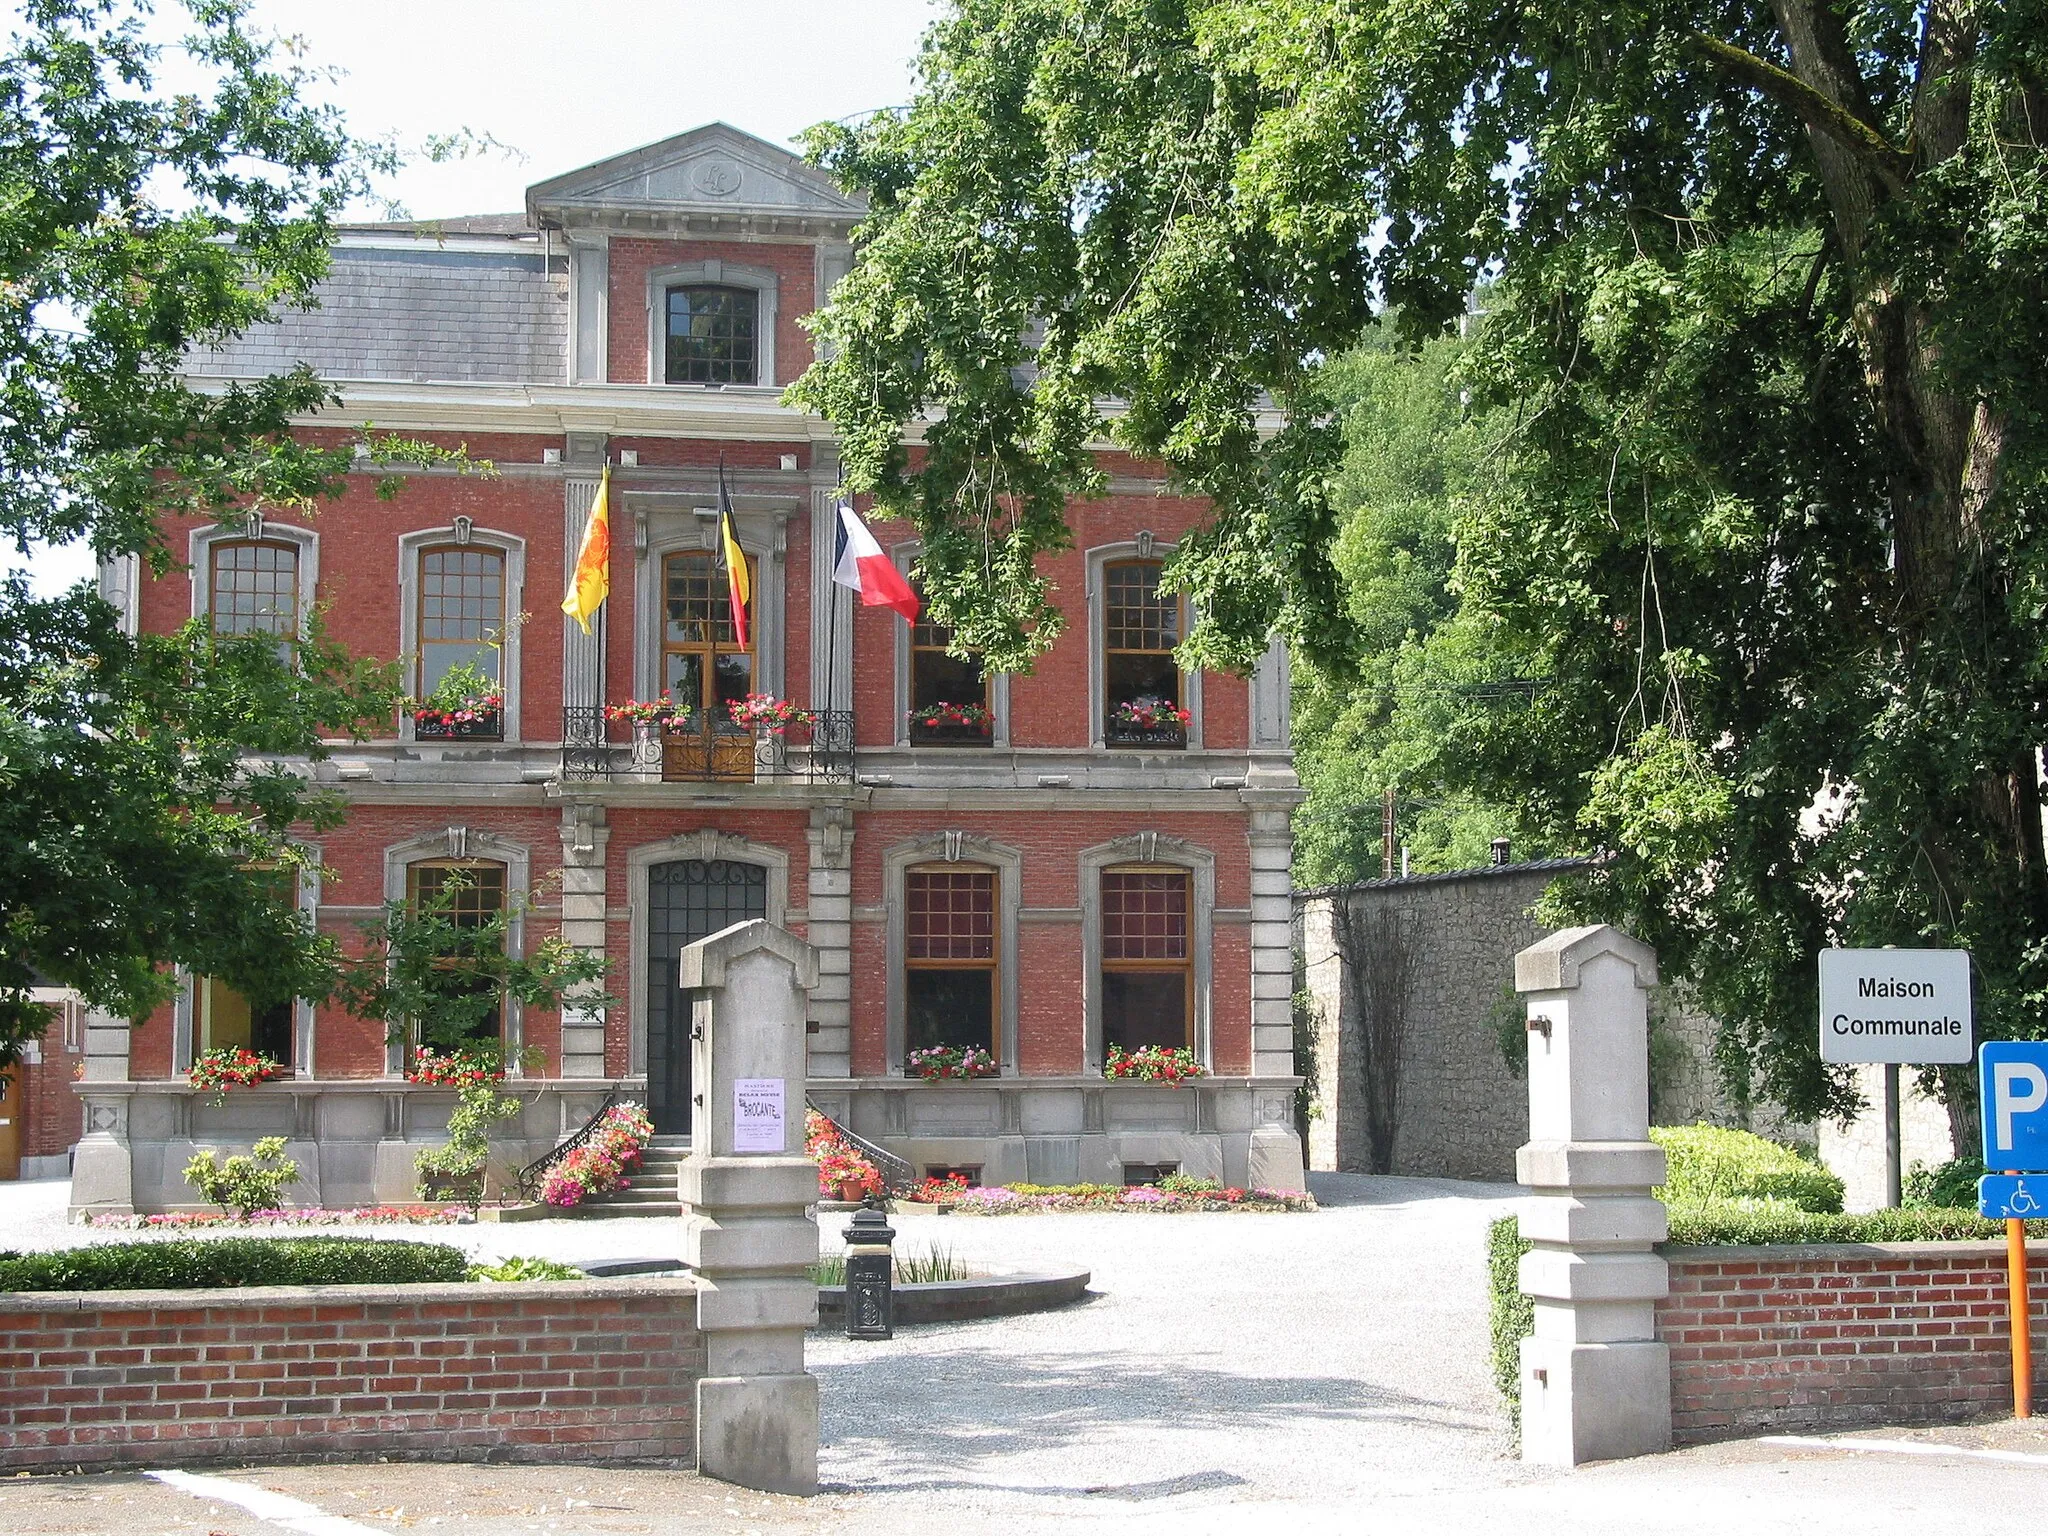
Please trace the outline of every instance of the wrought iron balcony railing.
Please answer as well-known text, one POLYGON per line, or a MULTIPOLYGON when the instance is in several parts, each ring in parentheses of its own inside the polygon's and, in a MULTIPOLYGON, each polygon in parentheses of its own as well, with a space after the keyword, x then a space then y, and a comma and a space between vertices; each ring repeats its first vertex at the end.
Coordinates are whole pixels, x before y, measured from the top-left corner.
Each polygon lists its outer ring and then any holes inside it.
POLYGON ((765 727, 671 731, 654 722, 623 722, 609 726, 600 707, 565 708, 561 778, 568 781, 652 779, 665 782, 761 782, 852 783, 854 765, 852 711, 816 711, 812 725, 790 727, 778 732, 765 727))

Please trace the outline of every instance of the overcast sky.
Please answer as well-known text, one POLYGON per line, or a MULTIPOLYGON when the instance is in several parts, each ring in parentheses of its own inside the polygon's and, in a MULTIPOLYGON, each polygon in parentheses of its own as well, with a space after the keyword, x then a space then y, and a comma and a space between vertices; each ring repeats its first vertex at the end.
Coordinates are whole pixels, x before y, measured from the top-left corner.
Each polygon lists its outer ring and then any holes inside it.
MULTIPOLYGON (((847 117, 907 101, 917 43, 932 13, 931 0, 524 0, 256 0, 257 23, 303 40, 307 63, 341 72, 320 94, 344 109, 355 132, 418 147, 429 135, 469 130, 509 146, 517 155, 491 153, 444 165, 416 163, 396 177, 387 192, 417 218, 518 210, 526 185, 717 119, 781 144, 817 121, 847 117)), ((89 573, 90 562, 78 551, 54 551, 29 562, 36 586, 53 590, 89 573)), ((0 570, 19 563, 11 550, 0 549, 0 570)))

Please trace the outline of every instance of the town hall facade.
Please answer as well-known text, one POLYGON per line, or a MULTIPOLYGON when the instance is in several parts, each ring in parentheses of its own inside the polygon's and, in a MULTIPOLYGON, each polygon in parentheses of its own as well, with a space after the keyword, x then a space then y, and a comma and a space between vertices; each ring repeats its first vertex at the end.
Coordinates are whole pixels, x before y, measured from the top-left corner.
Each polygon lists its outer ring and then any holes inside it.
MULTIPOLYGON (((400 662, 409 694, 425 697, 458 666, 485 677, 487 705, 454 722, 407 711, 310 769, 347 801, 345 824, 314 838, 324 875, 298 887, 308 917, 346 941, 388 901, 413 901, 460 872, 467 900, 520 910, 515 945, 555 932, 610 959, 609 1007, 501 1013, 503 1041, 538 1059, 514 1085, 530 1100, 507 1145, 538 1156, 612 1093, 647 1102, 661 1134, 688 1131, 688 1001, 676 984, 679 948, 732 922, 762 916, 806 938, 821 957, 809 1034, 809 1097, 822 1111, 924 1172, 961 1171, 983 1183, 1117 1181, 1176 1168, 1243 1186, 1301 1187, 1290 1010, 1289 813, 1300 798, 1289 749, 1286 657, 1277 643, 1251 679, 1179 671, 1170 654, 1188 625, 1187 600, 1158 591, 1159 565, 1205 512, 1153 467, 1104 450, 1108 494, 1070 507, 1073 548, 1044 561, 1069 624, 1030 675, 994 675, 948 652, 946 632, 870 606, 831 579, 840 478, 830 426, 780 403, 813 354, 803 321, 848 269, 861 206, 795 156, 716 124, 532 186, 523 214, 342 229, 317 308, 293 312, 191 365, 200 388, 310 364, 345 401, 301 430, 337 442, 364 423, 466 450, 496 473, 413 468, 395 500, 373 494, 382 469, 364 462, 346 497, 315 512, 179 524, 170 539, 184 566, 157 580, 128 562, 103 571, 103 590, 132 627, 294 631, 314 612, 355 653, 400 662), (610 595, 587 636, 558 607, 605 470, 611 521, 610 595), (1180 1085, 1105 1080, 1106 1053, 1152 1044, 1190 1049, 1207 1075, 1180 1085), (717 537, 721 473, 753 587, 741 647, 717 537), (924 1083, 908 1071, 912 1051, 971 1044, 994 1057, 993 1077, 924 1083), (636 723, 619 706, 667 696, 671 719, 636 723), (764 697, 796 723, 733 718, 764 697)), ((90 1021, 74 1205, 151 1211, 193 1203, 178 1173, 193 1149, 286 1135, 309 1203, 359 1204, 410 1197, 415 1152, 441 1135, 450 1095, 404 1081, 405 1047, 378 1025, 305 1003, 260 1010, 209 977, 183 977, 179 1001, 136 1026, 90 1021), (183 1080, 197 1052, 246 1043, 287 1063, 288 1076, 215 1105, 183 1080)), ((910 529, 876 521, 881 547, 908 573, 917 551, 910 529)))

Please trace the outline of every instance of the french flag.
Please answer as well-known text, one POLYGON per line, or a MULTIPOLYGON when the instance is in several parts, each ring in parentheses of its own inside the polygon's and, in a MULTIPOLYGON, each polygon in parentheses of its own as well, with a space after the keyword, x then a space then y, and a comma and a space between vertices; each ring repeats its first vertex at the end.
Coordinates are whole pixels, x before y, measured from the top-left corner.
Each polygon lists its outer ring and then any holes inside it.
POLYGON ((838 555, 833 580, 859 593, 865 606, 886 606, 901 614, 907 622, 916 623, 921 605, 915 592, 847 500, 839 503, 838 555))

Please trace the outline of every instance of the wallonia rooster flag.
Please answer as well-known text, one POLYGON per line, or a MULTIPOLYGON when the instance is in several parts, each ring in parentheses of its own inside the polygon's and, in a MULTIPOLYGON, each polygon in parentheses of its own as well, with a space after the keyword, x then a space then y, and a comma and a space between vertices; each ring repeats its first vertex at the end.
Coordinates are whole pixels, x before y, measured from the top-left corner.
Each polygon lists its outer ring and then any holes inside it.
POLYGON ((833 581, 859 593, 865 606, 885 606, 897 612, 914 625, 921 610, 919 598, 848 501, 840 500, 839 553, 833 581))
POLYGON ((732 507, 722 461, 719 470, 719 523, 722 557, 726 566, 733 626, 738 649, 745 652, 749 646, 748 607, 751 596, 751 586, 746 560, 733 528, 732 507))
POLYGON ((576 619, 586 636, 591 633, 591 617, 609 596, 610 532, 608 506, 609 467, 607 462, 591 507, 568 590, 560 606, 563 612, 576 619))

